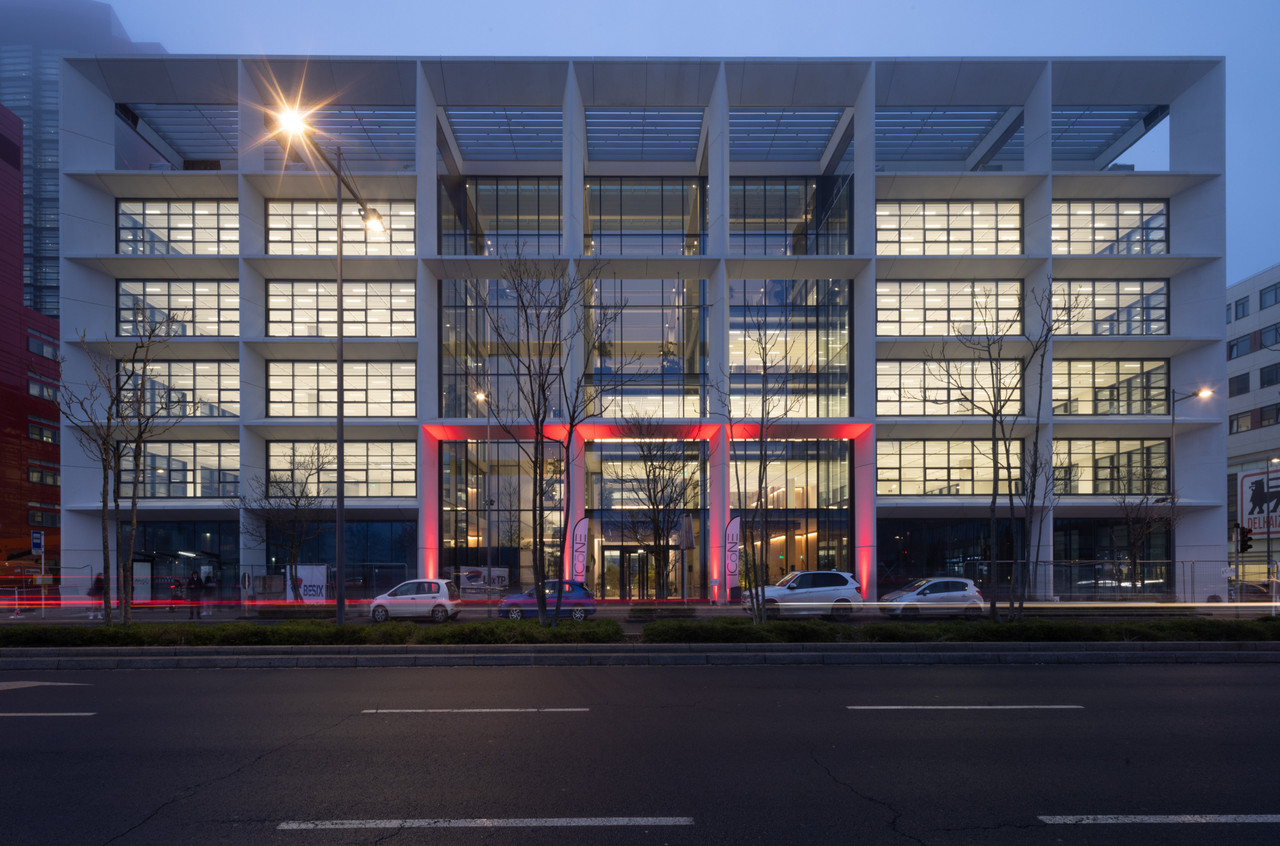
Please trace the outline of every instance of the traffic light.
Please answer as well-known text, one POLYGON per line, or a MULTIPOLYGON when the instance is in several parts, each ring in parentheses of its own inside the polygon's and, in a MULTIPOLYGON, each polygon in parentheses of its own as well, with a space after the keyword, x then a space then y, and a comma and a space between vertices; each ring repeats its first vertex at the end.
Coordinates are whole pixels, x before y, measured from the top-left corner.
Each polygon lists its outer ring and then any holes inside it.
POLYGON ((1253 530, 1242 525, 1239 530, 1238 545, 1238 550, 1241 554, 1247 552, 1252 546, 1251 536, 1253 530))

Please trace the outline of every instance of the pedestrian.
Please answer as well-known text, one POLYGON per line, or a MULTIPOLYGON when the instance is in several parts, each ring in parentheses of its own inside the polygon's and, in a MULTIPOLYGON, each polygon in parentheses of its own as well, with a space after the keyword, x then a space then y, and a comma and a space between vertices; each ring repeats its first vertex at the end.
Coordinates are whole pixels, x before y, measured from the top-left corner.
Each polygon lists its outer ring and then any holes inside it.
POLYGON ((196 619, 200 610, 200 597, 203 587, 203 583, 197 571, 192 571, 191 575, 187 582, 186 588, 189 614, 189 619, 196 619))
POLYGON ((104 579, 102 574, 98 574, 88 591, 88 596, 90 597, 89 620, 103 619, 103 614, 101 606, 101 602, 105 587, 104 579))
POLYGON ((205 593, 203 616, 210 616, 213 612, 212 606, 215 602, 217 585, 211 572, 205 579, 203 585, 203 589, 205 593))

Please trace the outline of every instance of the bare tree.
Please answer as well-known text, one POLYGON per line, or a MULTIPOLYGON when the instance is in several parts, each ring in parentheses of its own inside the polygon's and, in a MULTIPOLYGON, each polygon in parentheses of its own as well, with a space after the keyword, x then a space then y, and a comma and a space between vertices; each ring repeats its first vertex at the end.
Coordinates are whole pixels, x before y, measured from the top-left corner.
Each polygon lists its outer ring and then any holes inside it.
MULTIPOLYGON (((547 624, 546 590, 548 504, 559 482, 564 516, 557 560, 563 563, 568 540, 573 463, 578 458, 577 429, 586 418, 606 414, 620 387, 629 378, 625 355, 608 370, 594 366, 598 356, 608 349, 625 302, 603 302, 596 291, 602 270, 600 263, 531 258, 518 248, 503 258, 496 299, 486 290, 482 303, 488 337, 485 358, 498 361, 507 371, 492 381, 490 397, 493 419, 532 466, 532 568, 540 623, 547 624)), ((554 626, 563 591, 563 579, 557 578, 556 606, 550 620, 554 626)))
MULTIPOLYGON (((1167 478, 1144 462, 1137 466, 1129 466, 1117 480, 1124 486, 1112 497, 1122 518, 1126 533, 1125 540, 1130 571, 1128 580, 1134 593, 1141 594, 1146 591, 1146 574, 1144 565, 1148 558, 1149 541, 1160 532, 1172 533, 1176 509, 1175 494, 1160 491, 1167 483, 1167 478)), ((1117 587, 1123 587, 1123 579, 1117 578, 1117 587)), ((1167 575, 1164 586, 1170 586, 1167 575)))
POLYGON ((60 389, 60 407, 83 449, 98 461, 101 472, 101 534, 103 565, 103 621, 112 623, 109 543, 113 509, 116 527, 118 592, 122 623, 132 622, 133 559, 137 530, 137 509, 140 487, 145 485, 145 446, 170 430, 186 416, 190 398, 157 378, 154 367, 165 351, 170 338, 182 333, 184 315, 160 313, 135 305, 128 325, 132 334, 128 340, 116 342, 107 337, 101 344, 90 344, 82 331, 78 339, 90 362, 90 375, 81 383, 67 383, 65 376, 60 389), (122 488, 128 487, 129 531, 124 533, 120 517, 122 488), (132 481, 126 484, 123 475, 131 475, 132 481))
POLYGON ((1031 581, 1033 550, 1039 550, 1047 504, 1053 500, 1052 455, 1044 455, 1041 440, 1046 414, 1043 388, 1050 345, 1055 333, 1069 323, 1070 310, 1055 302, 1050 290, 1018 293, 1016 306, 1002 302, 998 289, 976 294, 970 321, 953 327, 953 340, 927 352, 921 392, 925 402, 948 404, 950 413, 983 416, 989 423, 989 454, 993 466, 988 508, 988 585, 991 617, 998 620, 997 565, 999 558, 998 515, 1000 496, 1005 495, 1007 520, 1012 528, 1020 516, 1036 526, 1026 526, 1012 566, 1009 608, 1012 614, 1020 613, 1031 581), (1037 392, 1027 400, 1026 384, 1032 375, 1037 392))
POLYGON ((613 465, 609 474, 625 502, 622 526, 623 538, 646 552, 655 563, 655 592, 660 600, 667 598, 674 586, 669 583, 671 556, 676 547, 671 540, 681 527, 691 503, 696 502, 698 484, 697 461, 689 458, 688 432, 665 432, 653 416, 640 416, 626 420, 628 432, 634 440, 627 444, 632 460, 613 465))
POLYGON ((305 544, 321 534, 323 522, 332 515, 334 506, 330 498, 323 495, 324 484, 337 464, 331 448, 328 444, 313 444, 310 452, 295 457, 289 469, 270 472, 248 483, 239 498, 239 506, 251 519, 241 527, 243 534, 260 546, 279 548, 284 556, 289 596, 295 601, 300 601, 298 570, 302 550, 305 544))
POLYGON ((767 616, 762 589, 768 582, 768 531, 771 493, 769 482, 771 459, 771 442, 785 436, 784 421, 802 408, 805 398, 792 387, 790 376, 796 364, 797 342, 787 330, 791 315, 786 307, 771 309, 763 294, 758 301, 747 300, 744 304, 742 338, 744 363, 740 373, 729 373, 730 380, 736 376, 741 388, 741 394, 730 381, 729 395, 723 398, 724 407, 729 408, 729 424, 751 432, 757 460, 754 477, 747 475, 745 460, 732 460, 738 497, 750 499, 738 502, 736 510, 747 513, 747 519, 742 521, 740 573, 745 575, 745 590, 754 623, 764 622, 767 616), (740 407, 734 408, 735 398, 740 407))

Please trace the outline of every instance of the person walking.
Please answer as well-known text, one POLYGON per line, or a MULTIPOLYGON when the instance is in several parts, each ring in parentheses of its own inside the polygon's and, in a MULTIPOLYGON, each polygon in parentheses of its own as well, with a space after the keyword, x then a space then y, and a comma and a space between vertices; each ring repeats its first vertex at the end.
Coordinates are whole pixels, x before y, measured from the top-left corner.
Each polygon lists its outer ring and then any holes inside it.
POLYGON ((101 606, 102 597, 104 592, 104 580, 102 574, 98 574, 88 591, 88 596, 90 597, 89 616, 89 620, 103 619, 103 612, 101 606))
POLYGON ((203 589, 203 583, 197 571, 192 571, 190 578, 187 581, 186 587, 189 615, 189 619, 196 619, 200 611, 200 603, 201 593, 203 589))

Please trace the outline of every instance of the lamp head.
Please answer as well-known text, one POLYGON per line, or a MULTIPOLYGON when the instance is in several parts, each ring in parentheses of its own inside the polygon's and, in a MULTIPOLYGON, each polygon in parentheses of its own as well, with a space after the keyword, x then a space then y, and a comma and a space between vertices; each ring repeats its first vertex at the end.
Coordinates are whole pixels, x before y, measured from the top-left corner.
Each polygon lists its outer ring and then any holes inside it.
POLYGON ((1203 388, 1197 391, 1197 396, 1202 399, 1206 399, 1213 395, 1213 391, 1208 388, 1203 388))
POLYGON ((313 130, 306 120, 306 115, 294 108, 287 107, 275 113, 277 128, 278 132, 287 136, 291 139, 300 139, 308 137, 313 130))
POLYGON ((366 229, 372 232, 383 232, 386 228, 381 215, 377 210, 363 205, 360 210, 360 215, 366 229))
MULTIPOLYGON (((475 397, 477 401, 483 402, 486 400, 486 396, 484 392, 479 391, 475 393, 475 397)), ((1280 459, 1273 459, 1277 461, 1280 461, 1280 459)))

